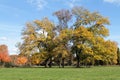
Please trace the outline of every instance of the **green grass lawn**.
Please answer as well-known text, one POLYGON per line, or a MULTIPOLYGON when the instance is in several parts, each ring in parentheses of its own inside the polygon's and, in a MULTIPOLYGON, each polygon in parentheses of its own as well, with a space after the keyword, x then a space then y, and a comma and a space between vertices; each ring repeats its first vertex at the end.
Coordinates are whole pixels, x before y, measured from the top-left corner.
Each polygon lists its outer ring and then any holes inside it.
POLYGON ((83 68, 0 68, 0 80, 120 80, 120 67, 116 66, 115 67, 113 66, 111 67, 99 67, 83 68))

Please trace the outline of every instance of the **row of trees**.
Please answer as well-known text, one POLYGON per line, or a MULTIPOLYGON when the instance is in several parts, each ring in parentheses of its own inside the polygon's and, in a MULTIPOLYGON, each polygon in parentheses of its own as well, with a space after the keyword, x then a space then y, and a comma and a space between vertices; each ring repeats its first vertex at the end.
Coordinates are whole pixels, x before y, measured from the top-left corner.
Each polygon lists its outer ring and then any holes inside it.
MULTIPOLYGON (((59 67, 63 67, 66 65, 76 65, 74 66, 79 67, 82 65, 111 65, 119 63, 119 55, 120 51, 118 49, 117 43, 113 41, 104 39, 108 36, 109 36, 109 31, 105 26, 110 24, 108 19, 107 18, 102 16, 97 12, 91 12, 86 9, 82 7, 75 7, 71 10, 65 10, 65 9, 54 12, 53 15, 58 19, 58 23, 57 24, 48 19, 47 17, 42 19, 43 20, 36 20, 27 24, 25 28, 23 29, 22 34, 22 38, 23 42, 18 44, 17 46, 18 46, 20 52, 19 56, 24 56, 28 59, 27 60, 22 58, 23 62, 28 62, 27 64, 31 65, 35 64, 36 65, 43 65, 46 67, 52 67, 52 65, 59 65, 59 67)), ((17 60, 20 62, 21 59, 17 60)))
POLYGON ((58 64, 60 66, 64 67, 65 62, 68 61, 71 65, 73 61, 76 66, 76 67, 80 67, 80 64, 85 65, 89 65, 104 64, 108 65, 109 64, 117 64, 117 43, 113 41, 107 40, 104 39, 108 36, 109 36, 109 31, 105 26, 110 24, 108 19, 102 16, 97 12, 91 12, 86 9, 82 7, 75 7, 71 10, 67 10, 63 9, 64 10, 56 11, 54 14, 54 16, 56 16, 58 20, 58 23, 56 24, 51 21, 47 18, 43 18, 42 20, 36 20, 30 23, 27 23, 27 25, 22 32, 22 37, 23 41, 20 45, 19 43, 20 54, 25 56, 30 57, 33 59, 32 62, 34 64, 39 64, 44 63, 45 67, 51 67, 53 63, 53 62, 58 64))
MULTIPOLYGON (((19 55, 9 55, 8 53, 8 49, 6 45, 0 45, 0 66, 3 67, 19 67, 28 66, 26 67, 34 65, 41 65, 39 64, 44 65, 44 63, 43 63, 45 59, 42 59, 45 57, 41 55, 43 54, 37 53, 34 54, 28 58, 27 56, 19 55)), ((76 61, 75 56, 73 57, 74 56, 70 53, 69 55, 66 55, 65 59, 64 57, 66 63, 65 64, 70 65, 76 61)), ((59 67, 61 66, 61 62, 58 61, 62 61, 60 60, 64 59, 59 57, 62 55, 58 54, 57 54, 58 56, 54 58, 53 62, 55 62, 54 64, 55 64, 56 66, 58 63, 59 67), (56 65, 55 63, 56 63, 57 63, 56 65)), ((117 63, 120 64, 120 52, 118 47, 117 54, 117 63)), ((96 63, 98 65, 101 63, 96 63)), ((63 65, 64 63, 62 63, 62 67, 63 65)))
POLYGON ((27 61, 28 61, 27 57, 18 55, 9 55, 8 50, 8 49, 7 45, 4 44, 0 45, 0 67, 13 67, 17 66, 15 67, 20 66, 26 65, 27 61))

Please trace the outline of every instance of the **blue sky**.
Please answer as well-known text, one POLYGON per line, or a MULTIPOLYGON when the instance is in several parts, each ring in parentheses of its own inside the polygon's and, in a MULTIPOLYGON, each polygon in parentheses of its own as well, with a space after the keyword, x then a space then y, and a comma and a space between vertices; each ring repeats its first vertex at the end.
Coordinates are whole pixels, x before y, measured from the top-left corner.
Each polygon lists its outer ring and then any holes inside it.
POLYGON ((55 17, 51 14, 56 11, 64 8, 65 9, 69 9, 73 7, 74 6, 82 6, 88 9, 93 12, 93 11, 97 11, 102 15, 109 18, 111 25, 107 26, 110 31, 110 36, 106 39, 109 39, 115 41, 120 45, 120 31, 119 33, 120 27, 120 0, 0 0, 0 44, 5 44, 7 45, 9 49, 9 53, 12 54, 18 54, 17 50, 16 46, 15 48, 16 43, 21 41, 21 32, 23 28, 24 27, 25 27, 26 22, 30 22, 36 19, 41 19, 44 17, 49 17, 53 22, 55 19, 55 17))

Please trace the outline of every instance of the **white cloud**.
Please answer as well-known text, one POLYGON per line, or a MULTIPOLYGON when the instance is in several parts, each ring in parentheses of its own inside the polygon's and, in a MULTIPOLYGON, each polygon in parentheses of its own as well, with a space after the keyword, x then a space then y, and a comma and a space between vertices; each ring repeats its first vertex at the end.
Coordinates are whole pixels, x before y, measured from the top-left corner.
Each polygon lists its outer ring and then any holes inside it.
POLYGON ((106 2, 116 4, 120 5, 120 0, 104 0, 104 2, 106 2))
POLYGON ((68 2, 67 0, 67 5, 71 8, 77 5, 78 5, 78 2, 79 4, 81 0, 69 0, 68 2))
POLYGON ((17 54, 18 54, 18 48, 14 47, 15 48, 9 48, 9 53, 10 55, 17 54))
POLYGON ((9 40, 6 38, 8 37, 0 37, 0 40, 5 41, 9 40))
POLYGON ((38 7, 36 8, 40 10, 43 9, 47 4, 48 3, 44 0, 27 0, 27 2, 36 7, 38 7))

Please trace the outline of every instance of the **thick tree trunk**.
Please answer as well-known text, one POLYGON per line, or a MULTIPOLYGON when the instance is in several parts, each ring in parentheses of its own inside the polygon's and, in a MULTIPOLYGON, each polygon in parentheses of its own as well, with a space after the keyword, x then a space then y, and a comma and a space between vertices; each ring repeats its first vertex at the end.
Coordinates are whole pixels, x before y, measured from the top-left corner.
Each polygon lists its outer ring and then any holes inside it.
POLYGON ((5 62, 1 61, 0 63, 1 65, 0 64, 1 67, 5 67, 5 62))
POLYGON ((77 63, 76 67, 79 68, 80 66, 80 56, 79 55, 75 56, 77 57, 77 63))
POLYGON ((49 67, 48 66, 48 63, 49 59, 48 57, 45 61, 45 68, 49 67))
POLYGON ((59 59, 58 65, 59 63, 59 68, 61 68, 61 59, 59 59))
POLYGON ((53 67, 52 66, 52 57, 50 57, 49 68, 53 67))
POLYGON ((72 65, 73 57, 71 54, 70 57, 69 61, 68 62, 70 67, 72 65))
POLYGON ((65 58, 63 58, 62 61, 62 68, 64 68, 64 62, 65 58))

